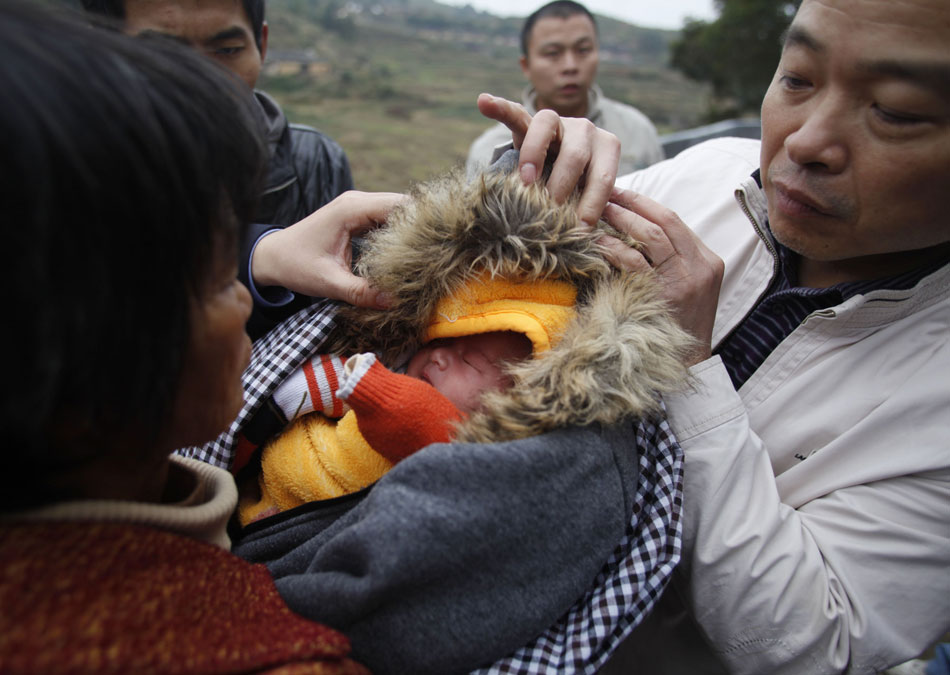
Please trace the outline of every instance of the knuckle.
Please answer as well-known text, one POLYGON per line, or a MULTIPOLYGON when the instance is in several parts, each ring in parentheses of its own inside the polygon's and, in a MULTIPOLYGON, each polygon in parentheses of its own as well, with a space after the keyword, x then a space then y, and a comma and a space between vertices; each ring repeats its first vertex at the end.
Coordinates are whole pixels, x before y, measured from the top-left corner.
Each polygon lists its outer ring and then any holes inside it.
POLYGON ((586 164, 589 154, 584 147, 579 147, 575 145, 573 145, 566 147, 562 146, 559 155, 562 158, 573 164, 586 164))
POLYGON ((572 118, 575 124, 581 128, 585 134, 592 135, 596 133, 599 129, 589 119, 585 118, 572 118))
POLYGON ((339 204, 345 205, 345 206, 355 202, 362 198, 364 194, 352 189, 344 192, 337 197, 334 201, 339 204))
POLYGON ((589 149, 593 144, 593 139, 598 130, 596 126, 589 120, 585 118, 561 118, 561 123, 565 132, 570 130, 570 137, 565 139, 571 145, 576 145, 585 146, 589 149))
POLYGON ((598 140, 609 145, 616 146, 619 150, 620 144, 619 138, 613 133, 603 129, 595 127, 595 131, 599 137, 598 140))
POLYGON ((657 209, 658 218, 666 222, 681 222, 676 212, 667 207, 658 204, 657 209))
POLYGON ((557 123, 560 118, 557 113, 549 109, 544 109, 535 113, 534 119, 540 122, 553 125, 557 123))
POLYGON ((666 238, 664 230, 657 224, 645 219, 643 221, 642 231, 640 235, 648 244, 652 243, 653 244, 661 242, 666 238))
POLYGON ((588 184, 595 183, 600 186, 608 189, 613 186, 614 181, 613 176, 609 170, 603 170, 601 171, 594 171, 587 177, 588 184))

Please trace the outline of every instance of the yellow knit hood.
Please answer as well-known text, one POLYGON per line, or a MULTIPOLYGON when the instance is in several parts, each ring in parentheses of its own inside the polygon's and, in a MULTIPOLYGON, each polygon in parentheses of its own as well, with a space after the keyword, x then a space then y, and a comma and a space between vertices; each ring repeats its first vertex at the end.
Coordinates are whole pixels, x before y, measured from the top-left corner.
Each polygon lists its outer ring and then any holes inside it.
POLYGON ((425 342, 436 339, 458 337, 495 331, 512 331, 522 333, 532 341, 534 355, 542 353, 557 344, 576 314, 575 307, 577 292, 573 285, 557 280, 545 279, 524 283, 484 275, 468 282, 455 292, 439 301, 423 338, 425 342))

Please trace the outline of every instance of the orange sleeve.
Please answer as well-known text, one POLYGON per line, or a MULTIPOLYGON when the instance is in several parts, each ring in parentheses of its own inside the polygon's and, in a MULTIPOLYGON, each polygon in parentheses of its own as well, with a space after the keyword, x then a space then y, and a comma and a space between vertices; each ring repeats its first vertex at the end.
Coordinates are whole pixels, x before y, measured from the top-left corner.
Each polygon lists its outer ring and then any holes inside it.
POLYGON ((356 415, 359 430, 371 447, 392 462, 396 462, 429 444, 450 441, 454 428, 454 423, 463 417, 462 413, 444 396, 430 385, 420 380, 392 372, 376 361, 370 367, 347 400, 356 415))

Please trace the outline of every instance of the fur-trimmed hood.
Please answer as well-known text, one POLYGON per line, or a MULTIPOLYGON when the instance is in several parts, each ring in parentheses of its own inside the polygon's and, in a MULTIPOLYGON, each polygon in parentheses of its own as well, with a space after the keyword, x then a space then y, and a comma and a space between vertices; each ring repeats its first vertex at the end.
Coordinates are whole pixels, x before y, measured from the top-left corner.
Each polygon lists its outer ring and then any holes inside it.
POLYGON ((337 352, 375 351, 391 368, 418 348, 439 300, 485 274, 526 283, 547 278, 566 281, 578 288, 576 315, 555 347, 511 368, 515 383, 509 390, 485 395, 483 410, 460 424, 458 440, 488 442, 516 439, 571 425, 612 424, 624 418, 649 417, 658 413, 660 394, 681 387, 687 375, 682 359, 691 339, 679 328, 658 295, 654 275, 619 272, 605 261, 597 241, 602 231, 590 231, 577 219, 574 202, 557 206, 540 185, 523 186, 517 174, 486 173, 469 183, 460 171, 414 187, 412 199, 392 213, 386 226, 368 235, 356 271, 394 299, 387 311, 345 307, 330 347, 337 352))

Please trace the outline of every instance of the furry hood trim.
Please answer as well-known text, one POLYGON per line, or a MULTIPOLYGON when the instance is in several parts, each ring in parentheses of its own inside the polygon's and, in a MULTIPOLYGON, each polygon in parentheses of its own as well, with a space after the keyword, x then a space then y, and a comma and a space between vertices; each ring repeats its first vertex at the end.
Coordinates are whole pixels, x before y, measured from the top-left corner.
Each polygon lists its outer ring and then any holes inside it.
POLYGON ((394 298, 390 310, 344 307, 331 347, 336 352, 375 351, 388 366, 396 366, 422 344, 440 301, 485 278, 525 283, 562 281, 578 289, 574 314, 554 347, 510 368, 515 384, 508 391, 486 394, 482 410, 463 421, 455 438, 465 441, 490 442, 521 438, 572 425, 612 424, 627 418, 648 418, 659 413, 661 394, 680 388, 687 378, 682 359, 692 340, 679 328, 658 295, 654 276, 616 271, 605 261, 597 241, 603 230, 588 230, 577 218, 573 201, 557 206, 541 185, 524 186, 516 174, 486 173, 469 183, 460 171, 414 187, 411 200, 393 211, 386 226, 369 233, 356 270, 394 298))

